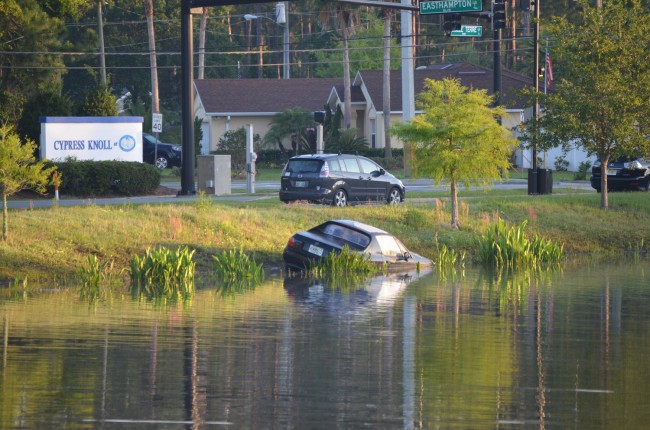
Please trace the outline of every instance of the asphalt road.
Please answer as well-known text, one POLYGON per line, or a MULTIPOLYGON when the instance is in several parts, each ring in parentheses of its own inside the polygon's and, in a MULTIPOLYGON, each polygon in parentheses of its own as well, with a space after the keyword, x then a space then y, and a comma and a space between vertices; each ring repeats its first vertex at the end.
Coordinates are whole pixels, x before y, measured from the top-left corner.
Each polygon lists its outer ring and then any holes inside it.
MULTIPOLYGON (((72 206, 117 204, 177 203, 182 202, 190 202, 197 199, 198 195, 189 196, 183 195, 170 195, 166 196, 149 196, 106 198, 96 198, 78 199, 64 197, 57 201, 53 199, 16 200, 8 200, 7 207, 11 209, 46 208, 55 205, 63 207, 72 206)), ((256 193, 264 192, 264 194, 241 194, 246 188, 246 181, 232 181, 231 190, 237 190, 237 194, 218 196, 212 196, 213 200, 234 201, 245 202, 272 198, 276 198, 279 190, 279 181, 260 181, 255 184, 256 193)), ((428 192, 446 190, 446 186, 435 186, 431 180, 423 179, 404 181, 408 192, 428 192)), ((527 189, 527 180, 514 178, 502 183, 496 183, 491 187, 495 189, 527 189)), ((552 184, 555 190, 564 188, 592 190, 588 181, 566 181, 552 184)), ((162 184, 170 188, 180 191, 181 187, 180 182, 172 182, 162 184)))

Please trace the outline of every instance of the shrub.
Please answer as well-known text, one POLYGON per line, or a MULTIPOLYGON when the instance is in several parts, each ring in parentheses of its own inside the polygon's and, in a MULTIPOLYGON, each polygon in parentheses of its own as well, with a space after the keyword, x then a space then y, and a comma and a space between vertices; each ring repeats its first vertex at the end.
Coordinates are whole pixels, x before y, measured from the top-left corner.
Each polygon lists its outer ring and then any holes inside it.
POLYGON ((578 171, 574 175, 574 179, 577 180, 585 180, 587 179, 587 175, 592 166, 590 161, 587 160, 582 162, 579 165, 578 171))
POLYGON ((160 174, 154 166, 145 163, 118 161, 81 161, 70 159, 64 162, 53 163, 61 174, 63 179, 59 189, 62 194, 77 196, 98 196, 117 195, 130 196, 151 194, 160 184, 160 174))

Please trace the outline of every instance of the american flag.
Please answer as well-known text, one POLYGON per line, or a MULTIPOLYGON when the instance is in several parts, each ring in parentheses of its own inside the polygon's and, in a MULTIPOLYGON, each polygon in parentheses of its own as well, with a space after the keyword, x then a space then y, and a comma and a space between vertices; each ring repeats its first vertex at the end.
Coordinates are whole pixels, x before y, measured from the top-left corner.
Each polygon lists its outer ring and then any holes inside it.
POLYGON ((549 52, 547 50, 546 55, 545 63, 546 71, 546 83, 547 87, 551 87, 554 78, 553 77, 552 62, 551 57, 549 52))

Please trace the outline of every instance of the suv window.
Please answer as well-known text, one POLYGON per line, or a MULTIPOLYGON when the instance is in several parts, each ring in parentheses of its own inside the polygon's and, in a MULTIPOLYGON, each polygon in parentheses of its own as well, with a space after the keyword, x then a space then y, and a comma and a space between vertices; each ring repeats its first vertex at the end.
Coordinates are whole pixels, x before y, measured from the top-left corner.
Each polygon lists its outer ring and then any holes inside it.
POLYGON ((355 173, 359 173, 361 172, 358 164, 356 159, 354 158, 346 158, 342 160, 346 167, 347 172, 355 173))
POLYGON ((358 159, 360 166, 361 164, 361 169, 363 173, 369 173, 376 172, 380 169, 379 168, 376 164, 371 161, 367 159, 360 158, 358 159))
POLYGON ((320 160, 300 159, 295 160, 290 160, 287 167, 286 172, 303 173, 319 173, 323 162, 320 160))
POLYGON ((329 168, 329 170, 335 172, 339 172, 341 171, 341 167, 339 161, 336 159, 331 159, 327 161, 329 168))

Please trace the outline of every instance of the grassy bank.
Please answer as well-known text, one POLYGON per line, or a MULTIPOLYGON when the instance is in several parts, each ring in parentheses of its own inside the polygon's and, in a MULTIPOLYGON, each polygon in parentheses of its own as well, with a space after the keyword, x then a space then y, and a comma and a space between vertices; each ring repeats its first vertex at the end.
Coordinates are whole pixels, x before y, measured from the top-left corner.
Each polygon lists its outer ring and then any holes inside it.
POLYGON ((203 198, 187 204, 57 207, 49 209, 9 210, 9 241, 0 243, 0 279, 7 281, 28 278, 29 283, 55 279, 66 283, 85 265, 89 254, 96 254, 101 261, 111 261, 115 271, 127 268, 132 255, 143 253, 149 247, 165 246, 171 248, 186 246, 196 250, 197 272, 213 269, 213 256, 225 250, 240 248, 267 266, 281 264, 281 254, 287 240, 294 232, 309 228, 327 219, 338 218, 356 219, 387 230, 403 240, 406 245, 414 251, 433 259, 437 242, 459 251, 466 251, 470 258, 478 255, 477 240, 499 217, 511 225, 517 225, 528 219, 526 234, 533 234, 562 243, 567 254, 619 255, 626 252, 636 255, 647 253, 650 248, 650 196, 646 193, 610 193, 610 210, 599 210, 599 194, 567 190, 549 196, 528 196, 525 190, 513 190, 508 192, 476 192, 461 194, 460 219, 462 229, 458 231, 448 228, 450 204, 445 198, 411 199, 405 204, 393 207, 383 205, 334 208, 315 205, 284 205, 274 198, 253 203, 217 202, 203 198))

